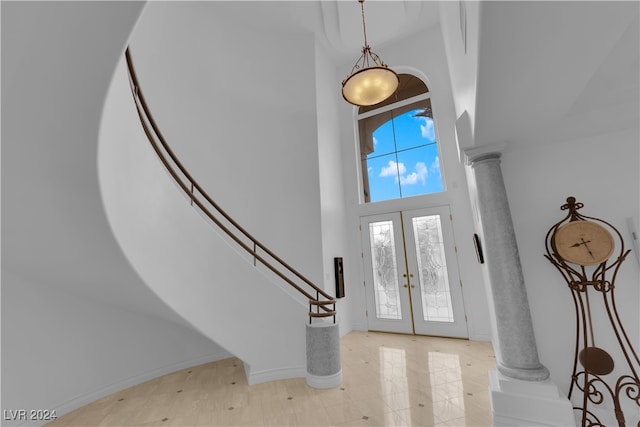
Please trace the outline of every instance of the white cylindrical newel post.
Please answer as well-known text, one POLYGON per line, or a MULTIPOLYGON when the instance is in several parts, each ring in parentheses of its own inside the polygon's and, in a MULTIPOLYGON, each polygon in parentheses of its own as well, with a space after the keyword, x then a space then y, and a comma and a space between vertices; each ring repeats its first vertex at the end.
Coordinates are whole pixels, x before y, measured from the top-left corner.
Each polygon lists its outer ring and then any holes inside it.
POLYGON ((336 387, 342 383, 342 373, 340 357, 340 346, 339 323, 320 321, 316 321, 315 323, 306 325, 306 338, 307 372, 306 381, 309 386, 315 388, 329 388, 336 387))

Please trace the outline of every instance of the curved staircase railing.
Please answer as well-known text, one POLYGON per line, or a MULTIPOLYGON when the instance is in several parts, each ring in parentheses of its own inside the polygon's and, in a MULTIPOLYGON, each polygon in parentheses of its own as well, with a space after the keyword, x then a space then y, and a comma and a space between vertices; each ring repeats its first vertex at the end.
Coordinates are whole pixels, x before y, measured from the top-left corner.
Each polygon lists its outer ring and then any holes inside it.
POLYGON ((309 300, 309 323, 313 318, 332 317, 335 324, 336 312, 336 302, 334 298, 297 271, 255 238, 242 227, 232 218, 213 200, 184 167, 164 138, 150 112, 138 82, 129 47, 125 53, 131 90, 141 124, 148 139, 163 165, 176 183, 188 197, 192 206, 196 206, 205 216, 245 251, 253 257, 255 266, 259 262, 309 300))

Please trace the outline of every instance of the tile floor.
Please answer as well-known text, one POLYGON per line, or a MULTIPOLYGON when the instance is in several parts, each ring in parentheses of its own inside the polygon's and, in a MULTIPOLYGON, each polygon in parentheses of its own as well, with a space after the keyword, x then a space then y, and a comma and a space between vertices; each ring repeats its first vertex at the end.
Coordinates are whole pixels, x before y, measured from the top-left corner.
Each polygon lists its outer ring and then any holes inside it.
POLYGON ((487 371, 495 368, 495 359, 490 343, 452 339, 368 332, 351 332, 341 339, 341 354, 344 384, 334 389, 321 390, 309 388, 303 379, 277 381, 251 386, 247 384, 242 363, 234 358, 214 362, 169 374, 105 397, 49 423, 49 427, 78 426, 362 426, 491 426, 492 422, 489 404, 487 371))

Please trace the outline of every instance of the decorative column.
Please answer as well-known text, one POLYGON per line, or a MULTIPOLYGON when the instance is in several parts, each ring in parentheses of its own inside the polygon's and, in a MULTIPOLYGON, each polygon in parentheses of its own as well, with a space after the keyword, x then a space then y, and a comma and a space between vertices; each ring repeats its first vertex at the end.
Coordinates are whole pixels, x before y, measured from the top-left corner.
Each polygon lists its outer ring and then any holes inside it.
POLYGON ((467 163, 472 169, 475 182, 475 192, 472 196, 477 207, 479 225, 483 235, 483 243, 488 279, 488 296, 494 321, 494 343, 497 370, 489 373, 491 403, 494 426, 554 425, 573 426, 575 422, 571 403, 549 379, 549 370, 540 363, 534 333, 530 310, 508 201, 500 165, 501 151, 476 149, 465 150, 467 163))
POLYGON ((549 378, 549 372, 539 361, 528 300, 511 216, 500 166, 500 153, 488 153, 472 159, 470 163, 474 172, 477 192, 477 203, 483 235, 483 242, 490 281, 491 295, 495 309, 495 318, 497 334, 497 343, 499 347, 497 366, 498 371, 507 377, 530 381, 541 381, 549 378))

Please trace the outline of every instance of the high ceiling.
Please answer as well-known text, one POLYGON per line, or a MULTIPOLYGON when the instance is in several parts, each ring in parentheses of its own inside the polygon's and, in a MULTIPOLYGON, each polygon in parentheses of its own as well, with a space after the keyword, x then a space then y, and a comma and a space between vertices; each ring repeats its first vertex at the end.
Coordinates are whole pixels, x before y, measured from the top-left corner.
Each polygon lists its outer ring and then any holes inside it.
MULTIPOLYGON (((367 35, 367 41, 372 48, 397 41, 419 31, 423 31, 438 23, 439 17, 438 2, 398 1, 370 1, 364 2, 364 10, 367 35)), ((354 0, 346 1, 327 1, 321 2, 324 30, 324 34, 336 51, 352 56, 363 46, 363 37, 362 14, 360 4, 354 0)))
MULTIPOLYGON (((358 0, 316 1, 266 1, 216 1, 208 3, 212 13, 222 14, 229 19, 247 26, 264 31, 292 34, 310 32, 316 34, 320 40, 326 42, 328 53, 337 61, 344 61, 353 57, 354 62, 363 44, 363 32, 361 8, 358 0)), ((410 0, 369 0, 364 2, 364 9, 368 43, 373 48, 401 39, 418 31, 422 31, 436 24, 439 19, 439 11, 438 2, 429 1, 425 2, 410 0)))
MULTIPOLYGON (((480 2, 477 22, 468 24, 478 27, 477 69, 456 70, 456 62, 449 57, 451 73, 459 72, 468 80, 473 80, 475 105, 469 113, 474 115, 474 144, 481 145, 502 142, 518 144, 548 139, 552 136, 567 138, 637 125, 639 68, 638 61, 638 3, 610 1, 491 1, 480 2)), ((212 10, 251 27, 265 31, 287 33, 314 33, 338 66, 347 66, 356 60, 363 43, 362 16, 358 0, 313 1, 254 1, 210 2, 212 10)), ((440 2, 407 0, 366 0, 364 6, 368 42, 374 51, 439 24, 441 15, 440 2)), ((454 81, 454 97, 457 89, 454 81)))

